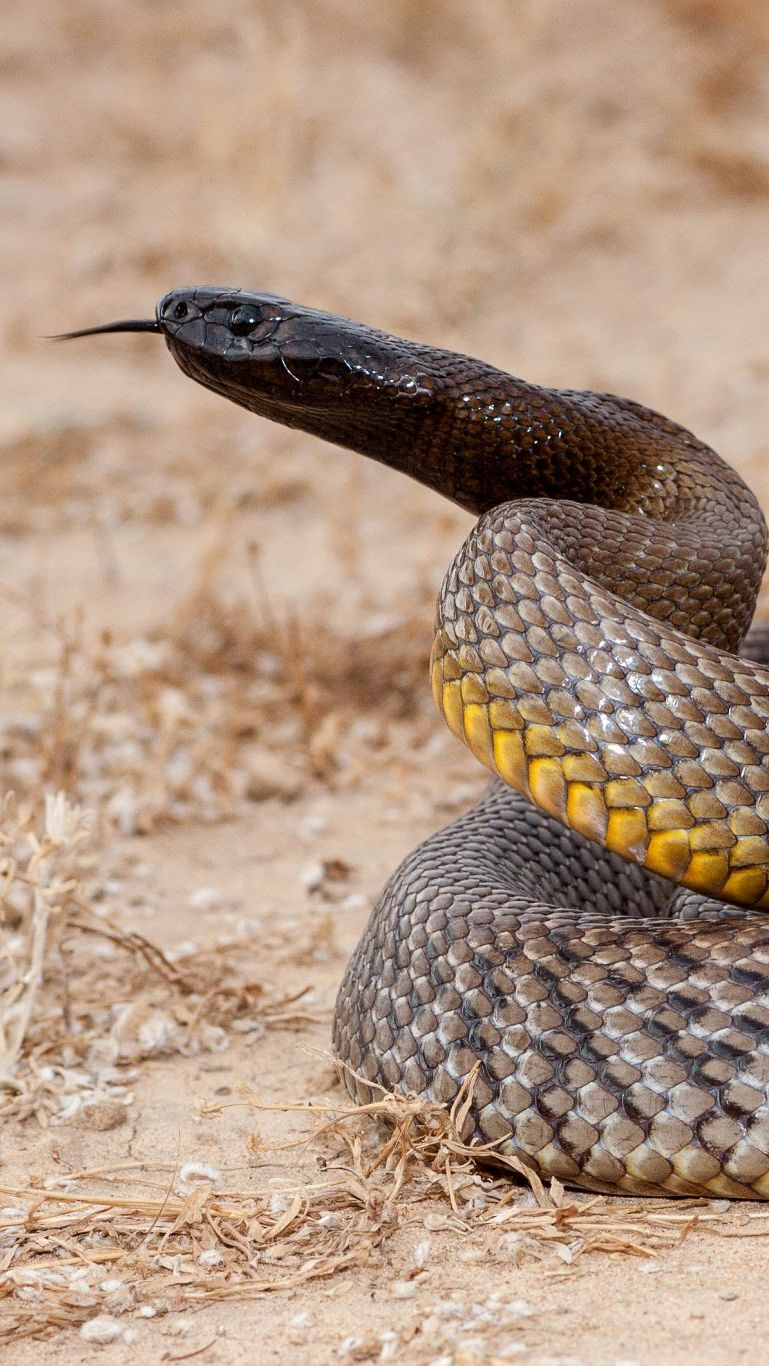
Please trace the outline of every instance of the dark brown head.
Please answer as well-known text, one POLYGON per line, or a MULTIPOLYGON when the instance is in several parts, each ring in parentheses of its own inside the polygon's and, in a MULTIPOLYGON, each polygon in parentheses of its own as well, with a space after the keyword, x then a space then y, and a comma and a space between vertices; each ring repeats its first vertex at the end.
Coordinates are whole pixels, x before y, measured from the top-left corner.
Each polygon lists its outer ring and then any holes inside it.
POLYGON ((173 290, 159 300, 155 319, 123 321, 67 335, 74 336, 130 331, 161 333, 180 368, 200 384, 259 415, 363 453, 428 485, 471 511, 480 512, 512 497, 565 496, 622 507, 627 501, 621 462, 606 458, 607 424, 598 410, 592 419, 587 412, 586 396, 554 395, 526 384, 476 359, 395 337, 356 322, 293 303, 272 294, 200 286, 173 290), (569 430, 587 422, 597 428, 580 442, 586 456, 577 458, 569 430))
POLYGON ((170 291, 157 305, 157 323, 181 369, 200 383, 260 415, 313 432, 341 444, 354 446, 358 422, 365 419, 369 432, 389 415, 432 403, 437 388, 436 377, 426 359, 434 353, 365 326, 267 294, 203 287, 170 291), (420 366, 420 351, 424 353, 425 364, 420 366))
POLYGON ((131 320, 66 334, 75 337, 121 331, 161 332, 180 368, 197 382, 255 413, 359 451, 432 485, 450 496, 445 441, 440 468, 432 469, 429 458, 420 465, 418 452, 436 446, 437 428, 448 415, 443 402, 444 392, 450 409, 456 404, 456 385, 446 385, 459 358, 450 353, 396 338, 378 330, 268 294, 213 287, 191 287, 171 291, 159 300, 155 320, 131 320))

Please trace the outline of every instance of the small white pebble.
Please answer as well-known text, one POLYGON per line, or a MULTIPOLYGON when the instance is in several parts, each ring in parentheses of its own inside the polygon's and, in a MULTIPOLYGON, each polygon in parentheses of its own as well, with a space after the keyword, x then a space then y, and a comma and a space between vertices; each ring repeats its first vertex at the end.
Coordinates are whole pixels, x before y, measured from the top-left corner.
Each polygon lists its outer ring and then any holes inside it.
POLYGON ((109 1294, 113 1293, 121 1289, 124 1284, 123 1280, 115 1278, 105 1279, 99 1283, 100 1288, 104 1293, 109 1294))
POLYGON ((215 1249, 209 1249, 201 1252, 198 1257, 198 1263, 204 1267, 212 1267, 221 1264, 224 1260, 221 1254, 215 1249))
POLYGON ((165 955, 172 963, 193 957, 199 951, 199 946, 195 939, 187 939, 176 942, 177 944, 167 949, 165 955))
POLYGON ((531 1316, 534 1312, 533 1305, 524 1299, 519 1298, 504 1302, 506 1311, 511 1315, 517 1318, 531 1316))
POLYGON ((117 1319, 108 1315, 99 1315, 85 1322, 80 1329, 80 1335, 83 1340, 99 1344, 107 1344, 115 1341, 123 1335, 123 1327, 117 1319))
POLYGON ((238 938, 249 938, 264 932, 264 922, 252 916, 245 916, 237 920, 235 927, 238 938))
POLYGON ((191 908, 204 911, 216 909, 222 905, 222 898, 219 891, 210 887, 204 887, 196 890, 189 896, 189 904, 191 908))
POLYGON ((392 1297, 399 1299, 407 1299, 414 1298, 417 1293, 417 1284, 413 1281, 396 1281, 390 1286, 392 1297))
POLYGON ((379 1356, 379 1361, 383 1362, 394 1360, 398 1354, 400 1349, 400 1337, 398 1333, 392 1330, 383 1332, 380 1336, 381 1348, 379 1356))
POLYGON ((138 1310, 138 1316, 144 1318, 152 1318, 156 1316, 158 1311, 153 1305, 141 1305, 138 1310))
POLYGON ((434 1307, 440 1315, 449 1318, 464 1320, 467 1316, 467 1310, 464 1304, 455 1300, 440 1300, 435 1303, 434 1307))
POLYGON ((431 1260, 432 1252, 432 1242, 428 1239, 424 1239, 417 1244, 414 1255, 414 1262, 417 1267, 424 1267, 431 1260))
POLYGON ((325 871, 323 865, 319 863, 314 863, 301 870, 298 876, 299 884, 304 887, 306 891, 311 892, 318 890, 323 884, 325 877, 325 871))
POLYGON ((339 1345, 336 1350, 336 1355, 340 1357, 344 1357, 348 1355, 355 1349, 361 1346, 362 1339, 351 1336, 344 1339, 339 1345))
POLYGON ((281 1195, 277 1193, 271 1196, 269 1203, 269 1212, 274 1214, 285 1212, 288 1208, 288 1201, 281 1195))
POLYGON ((187 1192, 199 1182, 209 1182, 214 1185, 221 1181, 222 1177, 221 1171, 212 1165, 201 1162, 190 1162, 183 1165, 180 1171, 178 1185, 182 1188, 186 1188, 187 1192))
POLYGON ((289 1321, 291 1327, 302 1329, 312 1327, 312 1318, 309 1312, 303 1311, 293 1316, 289 1321))
POLYGON ((301 829, 301 833, 306 836, 311 836, 320 833, 326 829, 328 823, 326 817, 316 813, 308 816, 302 824, 301 829))
POLYGON ((166 1334, 179 1337, 189 1337, 194 1331, 195 1325, 193 1319, 188 1317, 180 1316, 169 1321, 165 1328, 166 1334))

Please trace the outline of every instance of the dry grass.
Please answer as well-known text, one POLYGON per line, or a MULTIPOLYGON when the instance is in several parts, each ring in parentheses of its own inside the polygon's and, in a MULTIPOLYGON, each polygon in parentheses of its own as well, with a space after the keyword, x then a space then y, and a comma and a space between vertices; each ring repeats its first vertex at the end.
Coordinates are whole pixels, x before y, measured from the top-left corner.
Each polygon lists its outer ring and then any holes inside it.
MULTIPOLYGON (((429 1275, 434 1243, 445 1237, 463 1244, 465 1262, 535 1263, 547 1277, 570 1274, 593 1252, 617 1254, 650 1261, 696 1232, 723 1237, 763 1237, 769 1230, 769 1212, 737 1209, 725 1201, 687 1200, 674 1203, 567 1194, 555 1179, 547 1187, 517 1159, 494 1156, 505 1177, 478 1167, 478 1153, 459 1137, 474 1085, 471 1076, 450 1111, 421 1099, 385 1094, 365 1107, 327 1104, 275 1107, 245 1088, 241 1102, 258 1112, 279 1111, 312 1119, 311 1132, 289 1144, 270 1145, 254 1134, 249 1145, 258 1176, 249 1188, 227 1189, 221 1172, 201 1164, 145 1168, 130 1176, 132 1164, 45 1178, 35 1187, 0 1186, 0 1293, 15 1300, 0 1327, 0 1337, 7 1341, 85 1325, 84 1337, 132 1342, 137 1322, 211 1302, 293 1290, 307 1283, 366 1266, 368 1276, 386 1284, 392 1251, 406 1229, 417 1227, 424 1233, 400 1280, 388 1284, 394 1298, 409 1299, 429 1275), (260 1187, 257 1169, 287 1147, 321 1159, 322 1179, 260 1187)), ((422 1321, 412 1351, 437 1347, 433 1338, 451 1325, 422 1321)), ((203 1111, 213 1117, 225 1106, 208 1105, 203 1111)), ((511 1322, 521 1313, 520 1306, 507 1306, 511 1322)), ((505 1308, 499 1305, 500 1326, 504 1327, 505 1308)))
POLYGON ((305 603, 301 614, 272 610, 260 577, 257 548, 235 538, 228 519, 215 518, 193 579, 167 613, 171 625, 162 632, 120 641, 107 631, 92 638, 79 614, 64 623, 36 613, 36 622, 53 647, 50 667, 5 671, 6 735, 0 767, 0 787, 33 800, 43 791, 61 791, 95 811, 123 834, 146 834, 169 822, 227 819, 252 801, 275 796, 290 801, 311 781, 354 783, 372 747, 384 756, 394 726, 419 719, 426 709, 430 608, 426 600, 410 603, 398 618, 373 621, 354 638, 342 638, 332 629, 312 633, 307 623, 322 610, 305 603))
MULTIPOLYGON (((518 1326, 509 1297, 462 1305, 463 1267, 534 1265, 551 1282, 570 1277, 573 1306, 577 1281, 597 1251, 650 1267, 694 1232, 745 1238, 763 1232, 766 1216, 743 1206, 626 1201, 566 1194, 513 1170, 524 1186, 476 1165, 451 1116, 411 1100, 382 1096, 368 1111, 298 1107, 320 1130, 288 1153, 252 1138, 248 1180, 178 1167, 146 1112, 137 1128, 153 1160, 139 1167, 98 1166, 131 1127, 87 1137, 87 1171, 66 1170, 56 1146, 70 1153, 86 1142, 66 1124, 99 1131, 133 1118, 169 1056, 170 1100, 194 1071, 184 1057, 203 1053, 214 1066, 227 1046, 315 1019, 312 1000, 279 983, 286 957, 262 927, 267 956, 257 963, 247 931, 174 956, 134 930, 125 897, 142 880, 113 875, 127 837, 148 835, 149 862, 186 836, 188 851, 205 838, 204 824, 250 814, 272 798, 292 824, 292 803, 362 788, 361 774, 383 773, 372 843, 399 803, 402 773, 435 728, 425 686, 431 613, 416 562, 440 568, 439 508, 388 502, 395 484, 351 481, 329 451, 303 445, 188 386, 148 338, 42 349, 37 334, 149 308, 159 293, 186 280, 226 280, 284 293, 439 344, 456 345, 545 381, 625 390, 696 423, 726 451, 765 467, 764 217, 767 8, 759 0, 652 0, 642 6, 391 1, 373 10, 336 0, 312 5, 195 0, 179 8, 38 0, 0 17, 5 55, 0 159, 10 195, 0 238, 12 288, 0 345, 9 380, 0 451, 4 476, 0 792, 15 791, 0 820, 0 1122, 33 1147, 41 1178, 21 1166, 0 1200, 0 1318, 7 1341, 86 1326, 86 1337, 127 1343, 146 1317, 183 1336, 186 1304, 278 1292, 324 1277, 340 1288, 362 1267, 397 1300, 419 1295, 438 1259, 460 1258, 409 1325, 380 1338, 361 1327, 370 1300, 363 1276, 341 1322, 348 1357, 452 1360, 489 1326, 518 1326), (286 574, 287 603, 274 606, 276 583, 262 584, 258 539, 268 559, 283 533, 322 521, 356 589, 332 621, 321 593, 298 590, 286 574), (358 538, 382 540, 393 560, 414 571, 415 589, 371 591, 375 560, 358 538), (188 586, 151 603, 140 557, 155 545, 188 586), (58 617, 65 601, 84 599, 84 616, 58 617), (48 821, 73 818, 63 842, 48 821), (291 1164, 276 1192, 273 1166, 291 1164)), ((337 909, 295 920, 291 958, 310 979, 337 909)), ((546 1351, 582 1351, 573 1319, 549 1322, 546 1351)), ((333 895, 336 849, 312 850, 333 895)), ((168 894, 163 934, 173 933, 178 864, 168 894)), ((271 1094, 244 1095, 242 1103, 262 1119, 271 1094)), ((330 1338, 299 1345, 297 1356, 320 1359, 330 1338)))
POLYGON ((7 801, 0 837, 4 929, 0 962, 0 1117, 35 1118, 43 1126, 79 1118, 91 1128, 112 1127, 126 1117, 132 1066, 149 1057, 222 1050, 232 1029, 253 1039, 269 1027, 297 1028, 316 1017, 302 1004, 305 990, 287 996, 271 991, 252 976, 253 944, 248 936, 190 952, 173 963, 154 945, 136 932, 125 932, 87 899, 93 867, 85 847, 92 821, 61 794, 47 800, 38 832, 35 811, 7 801))

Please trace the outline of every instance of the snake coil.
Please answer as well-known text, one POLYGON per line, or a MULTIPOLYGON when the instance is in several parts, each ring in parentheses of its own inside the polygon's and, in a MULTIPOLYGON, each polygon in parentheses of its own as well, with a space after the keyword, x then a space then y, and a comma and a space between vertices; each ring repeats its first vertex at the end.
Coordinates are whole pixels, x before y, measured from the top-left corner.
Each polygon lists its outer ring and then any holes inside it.
POLYGON ((480 517, 440 589, 431 673, 434 696, 452 730, 496 777, 478 806, 415 850, 387 883, 348 967, 335 1008, 334 1049, 356 1075, 348 1084, 361 1100, 375 1083, 450 1102, 479 1063, 466 1136, 514 1153, 545 1176, 603 1191, 769 1198, 769 671, 744 647, 766 558, 768 533, 757 502, 734 471, 685 429, 636 403, 604 394, 543 389, 466 357, 408 341, 265 294, 193 287, 169 293, 154 318, 86 330, 160 331, 182 370, 204 386, 263 416, 362 452, 431 486, 480 517))

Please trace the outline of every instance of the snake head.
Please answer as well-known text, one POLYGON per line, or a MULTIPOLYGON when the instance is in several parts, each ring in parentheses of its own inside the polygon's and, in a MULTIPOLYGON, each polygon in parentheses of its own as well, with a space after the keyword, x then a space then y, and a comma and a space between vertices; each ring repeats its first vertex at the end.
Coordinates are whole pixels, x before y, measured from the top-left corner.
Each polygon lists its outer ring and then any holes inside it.
POLYGON ((370 402, 385 389, 407 398, 427 389, 402 361, 401 343, 386 334, 270 294, 211 287, 196 287, 171 291, 158 302, 156 322, 179 366, 195 380, 256 412, 290 423, 291 410, 296 408, 296 425, 307 426, 307 415, 338 408, 342 398, 352 405, 366 392, 370 402))
POLYGON ((447 449, 463 380, 455 375, 466 363, 464 359, 273 295, 204 285, 172 290, 160 299, 154 319, 117 322, 66 334, 70 337, 128 331, 161 333, 181 370, 202 385, 257 414, 364 453, 414 477, 475 508, 478 502, 474 475, 469 495, 461 485, 460 467, 464 465, 460 447, 447 449), (433 438, 437 428, 444 432, 442 445, 433 438))
POLYGON ((180 367, 199 382, 256 411, 265 411, 273 404, 333 403, 354 371, 350 358, 339 349, 337 320, 271 294, 202 287, 172 290, 157 303, 157 323, 180 367))

